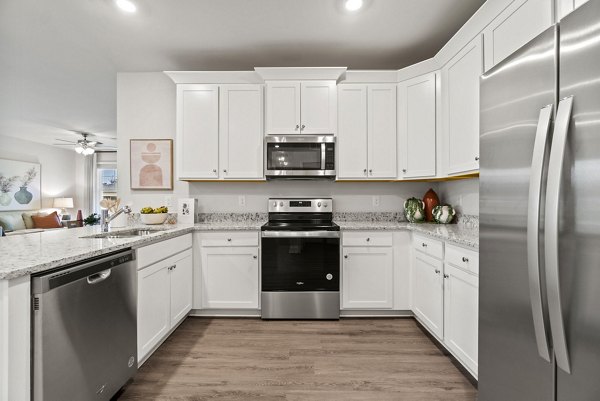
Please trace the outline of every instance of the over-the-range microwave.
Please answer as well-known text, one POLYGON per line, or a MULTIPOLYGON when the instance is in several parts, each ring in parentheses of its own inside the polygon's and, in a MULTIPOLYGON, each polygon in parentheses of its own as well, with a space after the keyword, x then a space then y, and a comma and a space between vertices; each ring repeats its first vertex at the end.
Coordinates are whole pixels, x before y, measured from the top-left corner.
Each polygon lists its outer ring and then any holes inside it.
POLYGON ((334 179, 336 174, 335 167, 335 137, 331 135, 290 135, 288 136, 266 136, 264 149, 265 155, 265 175, 267 179, 280 178, 294 179, 303 178, 323 178, 334 179))

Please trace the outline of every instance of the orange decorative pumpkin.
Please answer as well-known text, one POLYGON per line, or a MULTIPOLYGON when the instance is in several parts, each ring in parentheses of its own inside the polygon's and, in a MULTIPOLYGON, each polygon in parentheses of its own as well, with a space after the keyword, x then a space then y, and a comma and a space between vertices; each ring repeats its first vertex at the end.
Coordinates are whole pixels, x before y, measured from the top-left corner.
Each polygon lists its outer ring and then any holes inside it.
POLYGON ((433 221, 433 216, 432 212, 434 207, 439 205, 440 201, 438 196, 434 190, 430 188, 423 197, 423 201, 425 205, 425 219, 428 223, 433 221))

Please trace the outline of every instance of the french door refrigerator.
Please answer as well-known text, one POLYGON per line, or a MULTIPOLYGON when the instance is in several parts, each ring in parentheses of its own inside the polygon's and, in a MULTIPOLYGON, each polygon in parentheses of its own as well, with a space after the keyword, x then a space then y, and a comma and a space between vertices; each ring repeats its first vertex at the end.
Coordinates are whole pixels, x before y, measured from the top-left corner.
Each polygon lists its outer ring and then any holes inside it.
POLYGON ((480 266, 479 401, 557 400, 561 401, 600 400, 600 0, 590 0, 555 26, 547 30, 481 77, 480 151, 480 266))

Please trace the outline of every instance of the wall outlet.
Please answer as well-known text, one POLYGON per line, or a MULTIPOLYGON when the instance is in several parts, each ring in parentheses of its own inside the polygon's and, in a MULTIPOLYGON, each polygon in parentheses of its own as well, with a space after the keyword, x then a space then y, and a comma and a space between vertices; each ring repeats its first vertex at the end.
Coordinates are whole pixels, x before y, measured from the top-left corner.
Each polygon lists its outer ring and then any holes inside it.
POLYGON ((379 207, 380 205, 380 197, 378 196, 373 196, 372 199, 372 203, 373 207, 379 207))
POLYGON ((246 203, 246 199, 244 195, 240 195, 238 198, 238 200, 239 206, 244 207, 245 207, 246 203))
POLYGON ((171 196, 165 196, 164 201, 164 206, 165 206, 169 209, 171 209, 173 206, 173 197, 171 196))

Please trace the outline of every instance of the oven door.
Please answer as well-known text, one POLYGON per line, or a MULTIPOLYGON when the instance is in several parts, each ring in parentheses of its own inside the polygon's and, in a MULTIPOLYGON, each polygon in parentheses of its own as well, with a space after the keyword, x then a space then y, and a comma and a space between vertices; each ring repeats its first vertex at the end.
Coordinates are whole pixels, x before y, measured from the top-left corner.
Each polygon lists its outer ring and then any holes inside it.
POLYGON ((339 291, 340 240, 338 231, 262 231, 262 291, 293 291, 297 292, 312 291, 339 291))
POLYGON ((331 136, 295 136, 291 137, 267 137, 265 140, 265 176, 272 178, 275 177, 295 177, 312 176, 335 177, 335 164, 334 160, 335 154, 335 138, 331 136))

